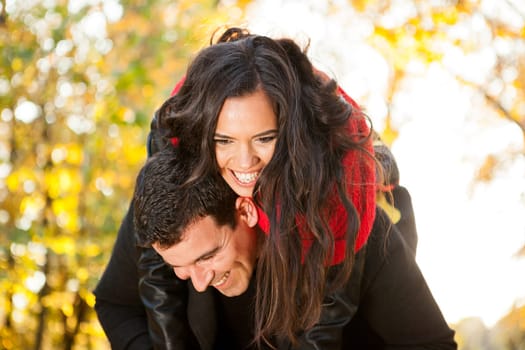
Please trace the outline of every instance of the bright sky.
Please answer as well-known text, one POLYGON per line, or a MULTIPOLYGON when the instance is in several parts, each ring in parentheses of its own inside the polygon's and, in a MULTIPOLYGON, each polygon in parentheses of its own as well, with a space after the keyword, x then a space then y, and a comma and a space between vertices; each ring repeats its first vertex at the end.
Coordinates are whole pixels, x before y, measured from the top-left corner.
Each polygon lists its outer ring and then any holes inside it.
MULTIPOLYGON (((412 69, 415 77, 405 83, 403 93, 396 97, 392 120, 401 133, 392 148, 401 169, 401 183, 410 190, 413 198, 419 235, 419 242, 417 260, 447 320, 454 323, 465 317, 478 316, 490 327, 512 308, 512 304, 525 305, 525 259, 513 257, 518 249, 525 244, 524 196, 525 182, 525 162, 522 158, 497 175, 493 183, 473 185, 473 177, 484 155, 501 151, 523 149, 523 140, 518 128, 486 109, 481 109, 480 102, 471 90, 460 86, 440 64, 424 67, 415 65, 412 69)), ((366 21, 353 14, 343 10, 330 17, 330 22, 324 19, 326 2, 306 1, 257 0, 249 10, 247 26, 254 32, 275 36, 284 34, 304 42, 311 38, 310 55, 316 64, 331 73, 349 94, 365 107, 377 129, 381 130, 386 111, 385 94, 388 69, 383 59, 362 41, 371 27, 366 21)), ((446 63, 457 68, 481 74, 490 57, 481 55, 473 61, 452 52, 446 63)), ((502 5, 494 9, 494 0, 484 0, 484 7, 500 12, 502 5)))

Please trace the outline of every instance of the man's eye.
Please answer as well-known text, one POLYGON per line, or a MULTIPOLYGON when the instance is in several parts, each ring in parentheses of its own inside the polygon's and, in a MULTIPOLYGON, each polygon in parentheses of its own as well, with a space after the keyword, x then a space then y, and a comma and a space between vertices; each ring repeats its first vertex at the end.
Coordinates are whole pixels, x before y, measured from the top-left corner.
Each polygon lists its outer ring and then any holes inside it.
POLYGON ((212 259, 215 255, 213 254, 214 255, 210 255, 202 257, 198 260, 199 263, 208 261, 212 259))

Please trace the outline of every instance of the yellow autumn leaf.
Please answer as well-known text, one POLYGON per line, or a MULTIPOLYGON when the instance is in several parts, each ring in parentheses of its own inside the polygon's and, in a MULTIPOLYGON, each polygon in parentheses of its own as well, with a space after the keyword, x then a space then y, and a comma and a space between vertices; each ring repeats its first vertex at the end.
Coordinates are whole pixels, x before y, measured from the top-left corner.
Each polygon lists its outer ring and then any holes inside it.
MULTIPOLYGON (((254 1, 252 0, 237 0, 236 3, 237 6, 241 8, 241 10, 245 10, 247 6, 251 4, 254 1)), ((365 1, 367 0, 362 0, 365 1)))
POLYGON ((48 188, 48 193, 51 198, 57 198, 65 194, 72 194, 79 193, 82 184, 81 180, 78 175, 78 169, 72 169, 61 167, 63 168, 54 168, 46 174, 45 179, 46 184, 48 188))
POLYGON ((79 204, 78 200, 78 196, 67 196, 62 198, 58 198, 52 201, 52 205, 53 213, 56 215, 60 215, 60 214, 65 212, 67 213, 76 212, 77 209, 79 204))
POLYGON ((525 100, 520 100, 522 101, 516 101, 516 102, 512 107, 509 114, 512 119, 518 122, 522 122, 525 118, 525 100))
POLYGON ((80 283, 84 283, 89 277, 89 273, 87 269, 83 267, 79 267, 76 272, 76 276, 80 283))
POLYGON ((96 298, 94 294, 90 292, 86 292, 88 293, 85 293, 84 298, 86 302, 90 307, 94 307, 96 298))
POLYGON ((124 153, 125 161, 129 164, 135 165, 136 164, 143 163, 146 158, 146 150, 145 146, 141 145, 134 145, 136 146, 127 147, 124 149, 124 153))
POLYGON ((20 178, 18 177, 16 172, 13 172, 6 178, 5 183, 7 187, 10 192, 16 192, 20 184, 20 178))
POLYGON ((93 257, 98 255, 101 253, 101 249, 99 245, 97 244, 91 243, 87 243, 89 244, 85 244, 83 248, 83 255, 87 257, 93 257))
MULTIPOLYGON (((134 117, 134 111, 131 109, 127 107, 121 106, 116 113, 119 118, 122 122, 126 122, 128 123, 133 121, 134 117)), ((150 85, 146 85, 150 87, 152 86, 150 85)))
POLYGON ((23 198, 20 204, 20 212, 31 217, 37 217, 40 212, 45 206, 45 200, 42 195, 36 193, 29 196, 23 198))
POLYGON ((72 143, 68 145, 67 149, 67 153, 66 160, 69 164, 74 165, 81 165, 84 159, 84 156, 83 145, 82 145, 78 143, 72 143))
POLYGON ((75 241, 72 237, 63 235, 56 237, 50 238, 47 245, 51 250, 57 254, 61 255, 74 253, 76 245, 75 246, 75 241))
POLYGON ((121 130, 121 135, 120 140, 126 140, 122 148, 118 150, 120 152, 114 156, 120 159, 123 155, 123 160, 128 164, 135 165, 143 162, 146 158, 146 154, 145 139, 144 130, 140 127, 129 127, 121 130))
POLYGON ((36 175, 32 168, 25 167, 21 167, 10 173, 5 181, 7 188, 12 192, 22 191, 21 186, 25 181, 29 180, 37 182, 36 175))
POLYGON ((152 97, 155 92, 155 90, 151 84, 145 84, 141 89, 142 93, 144 98, 148 98, 152 97))
POLYGON ((398 38, 397 34, 396 34, 395 30, 386 28, 384 27, 376 26, 374 29, 374 35, 377 36, 384 38, 388 42, 392 45, 396 43, 398 38))
POLYGON ((399 132, 395 129, 393 127, 391 123, 391 118, 387 118, 385 122, 385 126, 383 130, 380 135, 381 135, 381 140, 389 147, 391 147, 393 143, 397 138, 399 134, 399 132))
POLYGON ((519 79, 515 79, 512 83, 512 86, 516 88, 516 90, 523 90, 525 88, 524 83, 521 79, 523 77, 519 77, 519 79))
POLYGON ((93 113, 92 117, 95 122, 106 119, 107 117, 107 107, 105 103, 101 101, 97 101, 99 102, 96 102, 93 109, 93 113))
POLYGON ((73 305, 70 303, 66 303, 62 305, 61 308, 62 313, 67 317, 71 317, 73 315, 74 311, 73 305))
POLYGON ((351 0, 351 3, 354 9, 359 12, 363 12, 366 10, 368 2, 367 0, 351 0))
POLYGON ((458 19, 459 18, 457 9, 454 7, 446 7, 440 11, 432 14, 432 18, 434 23, 443 23, 448 25, 452 25, 456 23, 457 23, 458 19))
POLYGON ((20 71, 22 70, 23 66, 23 61, 19 57, 15 57, 12 61, 11 63, 11 67, 15 72, 20 71))
POLYGON ((35 76, 37 72, 37 70, 35 66, 34 65, 30 65, 26 67, 23 74, 23 83, 28 86, 35 80, 35 76))
POLYGON ((383 209, 390 219, 394 224, 398 223, 401 218, 401 212, 394 206, 388 202, 385 196, 385 193, 382 192, 378 192, 376 196, 376 204, 382 209, 383 209))
POLYGON ((63 213, 59 226, 63 228, 65 232, 71 233, 75 233, 79 231, 80 229, 80 221, 78 214, 75 212, 70 212, 64 215, 63 213))
POLYGON ((483 182, 483 181, 486 182, 491 181, 494 175, 494 172, 498 164, 498 160, 496 156, 495 156, 491 154, 486 157, 484 162, 478 170, 476 177, 476 180, 483 182))

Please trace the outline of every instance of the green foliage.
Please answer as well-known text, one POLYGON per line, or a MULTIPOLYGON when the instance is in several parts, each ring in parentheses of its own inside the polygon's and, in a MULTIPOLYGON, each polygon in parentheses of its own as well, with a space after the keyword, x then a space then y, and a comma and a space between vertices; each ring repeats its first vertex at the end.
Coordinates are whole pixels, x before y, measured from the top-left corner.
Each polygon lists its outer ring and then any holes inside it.
POLYGON ((94 299, 92 292, 109 258, 119 224, 127 208, 138 170, 145 160, 145 142, 151 117, 183 73, 191 54, 206 43, 217 24, 233 20, 226 15, 230 9, 215 1, 170 1, 166 0, 81 2, 61 0, 53 1, 0 2, 0 171, 0 226, 0 349, 101 349, 110 348, 93 311, 94 299))

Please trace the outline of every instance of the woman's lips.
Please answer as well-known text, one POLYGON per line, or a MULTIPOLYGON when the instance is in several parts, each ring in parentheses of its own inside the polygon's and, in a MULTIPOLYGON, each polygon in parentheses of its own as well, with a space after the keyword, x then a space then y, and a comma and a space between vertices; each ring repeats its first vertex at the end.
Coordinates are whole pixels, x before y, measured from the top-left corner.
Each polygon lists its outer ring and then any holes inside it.
POLYGON ((252 183, 256 181, 260 173, 259 171, 255 172, 240 172, 232 171, 233 174, 236 179, 242 184, 248 184, 252 183))

